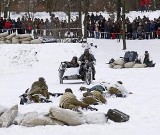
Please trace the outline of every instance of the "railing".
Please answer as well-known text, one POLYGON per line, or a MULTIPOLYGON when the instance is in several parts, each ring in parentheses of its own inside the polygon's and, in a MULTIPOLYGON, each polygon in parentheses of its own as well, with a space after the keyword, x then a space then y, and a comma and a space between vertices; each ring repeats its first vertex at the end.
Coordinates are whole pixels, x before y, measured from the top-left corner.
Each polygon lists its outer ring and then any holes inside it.
MULTIPOLYGON (((137 31, 130 33, 132 32, 129 32, 127 33, 126 31, 125 35, 126 39, 132 40, 137 39, 142 39, 140 40, 145 39, 160 39, 160 31, 144 32, 135 32, 137 31)), ((88 31, 88 38, 104 39, 122 39, 122 33, 110 32, 100 32, 92 31, 88 31)))
MULTIPOLYGON (((59 39, 59 41, 63 41, 62 40, 67 38, 70 39, 81 39, 83 37, 82 32, 83 30, 80 28, 72 28, 70 29, 70 33, 66 33, 68 32, 68 28, 64 28, 50 29, 36 29, 28 30, 24 28, 14 28, 10 29, 0 29, 0 33, 7 32, 10 34, 12 33, 23 34, 28 34, 26 33, 33 35, 34 38, 42 37, 46 37, 57 39, 59 39)), ((125 33, 126 39, 132 40, 137 39, 160 39, 160 29, 159 31, 157 30, 158 31, 146 32, 139 32, 139 33, 135 31, 136 32, 129 33, 131 32, 126 33, 128 32, 125 33)), ((91 31, 87 31, 87 36, 88 38, 103 39, 121 39, 122 37, 122 33, 110 32, 103 32, 91 31)), ((67 40, 66 41, 67 43, 67 40)))

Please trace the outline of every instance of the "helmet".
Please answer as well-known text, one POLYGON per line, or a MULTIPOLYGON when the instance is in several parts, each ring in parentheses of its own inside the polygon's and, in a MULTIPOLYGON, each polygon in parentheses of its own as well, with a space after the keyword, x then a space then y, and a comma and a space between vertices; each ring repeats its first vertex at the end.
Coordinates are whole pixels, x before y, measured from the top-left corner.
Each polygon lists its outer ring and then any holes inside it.
POLYGON ((76 60, 77 62, 77 57, 75 55, 72 59, 72 60, 76 60))
POLYGON ((148 54, 148 51, 145 51, 145 54, 148 54))
POLYGON ((41 81, 45 81, 46 80, 42 77, 38 77, 40 78, 37 80, 41 81))
POLYGON ((89 49, 85 49, 84 52, 89 52, 89 49))
POLYGON ((66 92, 68 92, 73 93, 71 89, 70 88, 66 88, 65 91, 66 92))
POLYGON ((117 83, 122 84, 123 84, 122 81, 117 81, 117 83))

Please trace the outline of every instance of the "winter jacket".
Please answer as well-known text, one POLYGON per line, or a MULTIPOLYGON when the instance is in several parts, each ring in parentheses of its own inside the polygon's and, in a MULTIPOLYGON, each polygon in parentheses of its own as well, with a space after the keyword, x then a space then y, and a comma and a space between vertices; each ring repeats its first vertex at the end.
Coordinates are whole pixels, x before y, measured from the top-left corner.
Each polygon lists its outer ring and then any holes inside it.
POLYGON ((143 28, 140 24, 140 26, 138 26, 137 31, 138 34, 141 34, 143 32, 143 28))
POLYGON ((91 92, 87 92, 83 94, 84 98, 83 100, 85 100, 85 97, 93 97, 91 98, 95 99, 95 101, 105 104, 107 101, 104 96, 103 96, 101 92, 97 91, 93 91, 91 92))
POLYGON ((26 23, 26 29, 28 30, 32 30, 33 28, 33 22, 30 20, 29 19, 26 23))
POLYGON ((48 87, 46 83, 41 81, 37 81, 33 83, 31 87, 31 89, 28 93, 29 96, 34 96, 32 95, 40 94, 47 98, 48 100, 49 98, 48 87))
POLYGON ((153 22, 151 22, 149 27, 151 32, 154 32, 155 30, 155 23, 153 22))
POLYGON ((93 57, 95 56, 89 53, 89 55, 87 56, 84 54, 81 55, 79 59, 79 61, 81 61, 85 62, 85 60, 88 60, 90 62, 96 61, 95 57, 93 57))
POLYGON ((73 93, 69 92, 65 92, 61 97, 59 103, 59 107, 66 109, 69 109, 74 111, 78 111, 78 109, 79 107, 86 108, 88 107, 88 104, 86 104, 80 101, 78 101, 76 97, 73 93))
POLYGON ((111 88, 116 88, 120 93, 117 94, 122 94, 124 96, 128 96, 128 92, 124 86, 121 84, 117 83, 112 85, 111 86, 111 87, 107 89, 109 90, 111 88))
POLYGON ((65 63, 67 67, 67 68, 78 67, 79 67, 79 64, 77 63, 69 62, 65 62, 65 63))
POLYGON ((160 29, 159 29, 156 31, 157 35, 160 35, 160 29))
MULTIPOLYGON (((138 58, 143 65, 144 63, 145 55, 143 55, 138 58)), ((149 61, 153 60, 152 59, 150 55, 149 56, 149 61)))
POLYGON ((12 25, 10 21, 6 21, 5 24, 5 29, 10 29, 12 25))

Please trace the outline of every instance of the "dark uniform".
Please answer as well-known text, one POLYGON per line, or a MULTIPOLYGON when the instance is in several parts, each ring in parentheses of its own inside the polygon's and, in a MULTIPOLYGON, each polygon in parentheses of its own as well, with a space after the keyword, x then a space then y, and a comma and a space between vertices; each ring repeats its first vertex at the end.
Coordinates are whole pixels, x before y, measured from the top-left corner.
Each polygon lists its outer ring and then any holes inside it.
POLYGON ((75 55, 70 62, 65 62, 64 61, 66 68, 79 67, 78 60, 77 62, 77 57, 75 55))
POLYGON ((150 59, 148 51, 145 51, 144 57, 145 55, 143 62, 143 63, 147 65, 147 67, 154 67, 156 65, 152 63, 154 62, 151 60, 150 59))
POLYGON ((95 68, 92 62, 96 62, 96 60, 94 56, 95 55, 93 55, 89 53, 89 49, 85 49, 84 53, 80 56, 79 60, 82 64, 81 63, 79 73, 81 76, 83 81, 84 79, 84 73, 85 75, 84 69, 85 61, 87 60, 89 63, 88 67, 89 66, 91 66, 93 75, 93 80, 95 80, 95 68))

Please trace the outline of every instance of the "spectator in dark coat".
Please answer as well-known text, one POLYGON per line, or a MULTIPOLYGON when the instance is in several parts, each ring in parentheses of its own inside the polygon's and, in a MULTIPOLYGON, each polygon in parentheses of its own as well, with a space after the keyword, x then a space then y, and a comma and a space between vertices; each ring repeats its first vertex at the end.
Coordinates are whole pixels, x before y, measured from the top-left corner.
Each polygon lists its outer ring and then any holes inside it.
POLYGON ((0 33, 2 33, 3 32, 4 24, 5 23, 3 19, 3 17, 1 17, 0 20, 0 33))
POLYGON ((149 23, 147 21, 143 23, 144 36, 144 39, 149 39, 149 31, 150 33, 149 27, 149 23))
POLYGON ((24 34, 25 33, 24 30, 23 25, 20 19, 21 18, 18 18, 15 26, 17 29, 17 33, 20 34, 24 34))
POLYGON ((155 29, 155 22, 152 20, 149 27, 150 29, 150 35, 151 39, 155 39, 155 33, 154 35, 155 29))

